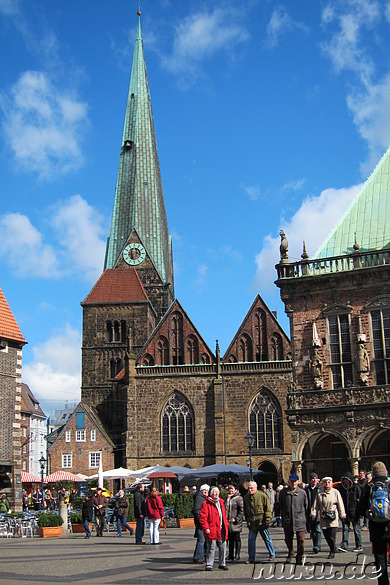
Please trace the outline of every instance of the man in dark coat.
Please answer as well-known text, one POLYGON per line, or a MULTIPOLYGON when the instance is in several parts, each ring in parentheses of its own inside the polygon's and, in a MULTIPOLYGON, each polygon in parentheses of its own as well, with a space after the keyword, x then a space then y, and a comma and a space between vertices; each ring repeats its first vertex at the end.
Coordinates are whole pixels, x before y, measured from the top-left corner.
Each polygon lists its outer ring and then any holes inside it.
POLYGON ((390 521, 379 522, 370 518, 368 514, 371 503, 371 499, 372 489, 379 484, 388 486, 388 470, 383 462, 379 461, 373 464, 372 471, 372 481, 364 485, 360 500, 360 515, 368 516, 370 539, 375 560, 376 568, 378 572, 378 585, 389 585, 389 581, 387 569, 387 551, 390 538, 390 521))
POLYGON ((137 489, 134 494, 134 514, 136 521, 135 541, 137 545, 146 544, 143 540, 144 532, 145 528, 146 508, 145 488, 144 484, 141 483, 137 485, 137 489))
POLYGON ((292 562, 294 555, 294 546, 293 544, 294 534, 296 535, 297 543, 296 565, 301 565, 304 552, 304 545, 306 525, 306 519, 308 508, 307 494, 302 488, 298 486, 299 478, 296 474, 291 474, 288 481, 288 486, 281 491, 280 498, 281 513, 285 538, 285 542, 288 550, 287 562, 292 562))
POLYGON ((82 518, 86 534, 85 538, 88 539, 91 537, 91 533, 89 525, 92 522, 93 518, 93 507, 92 500, 91 496, 87 494, 84 501, 82 509, 82 518))
POLYGON ((93 507, 95 511, 96 531, 96 536, 103 536, 103 533, 105 525, 105 520, 106 508, 108 504, 108 499, 102 495, 102 488, 98 487, 96 491, 96 495, 92 498, 93 507))
POLYGON ((310 516, 310 512, 314 505, 319 488, 319 479, 317 473, 313 472, 310 476, 309 484, 305 487, 305 491, 307 495, 308 501, 307 526, 312 540, 313 547, 313 551, 316 555, 320 552, 321 548, 322 534, 322 530, 320 524, 319 514, 318 512, 312 517, 310 516))
POLYGON ((341 479, 341 483, 336 486, 342 497, 346 514, 346 519, 342 521, 343 535, 342 541, 338 549, 341 552, 348 552, 349 528, 352 523, 355 539, 355 548, 353 552, 358 553, 363 551, 360 524, 359 520, 360 518, 359 504, 360 496, 360 488, 358 484, 354 483, 353 477, 350 472, 346 472, 341 479))
POLYGON ((197 540, 193 556, 193 563, 200 564, 204 564, 205 560, 205 539, 204 535, 203 530, 200 523, 199 518, 200 511, 203 503, 209 494, 210 486, 207 484, 203 484, 200 488, 195 494, 194 499, 194 503, 192 511, 194 517, 195 529, 195 535, 197 540))

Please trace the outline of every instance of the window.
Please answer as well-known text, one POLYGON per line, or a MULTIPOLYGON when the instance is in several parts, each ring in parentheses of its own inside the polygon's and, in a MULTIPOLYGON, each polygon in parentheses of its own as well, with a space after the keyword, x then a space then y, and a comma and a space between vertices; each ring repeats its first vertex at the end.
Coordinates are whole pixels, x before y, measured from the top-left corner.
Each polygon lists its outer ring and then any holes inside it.
POLYGON ((26 471, 27 466, 26 461, 23 461, 22 464, 22 470, 25 471, 26 471))
POLYGON ((238 345, 239 357, 239 361, 242 362, 251 362, 252 360, 252 343, 251 339, 248 335, 244 334, 243 334, 239 341, 238 345))
POLYGON ((100 450, 96 452, 90 452, 89 455, 89 467, 92 468, 98 468, 99 466, 101 454, 100 450))
POLYGON ((73 468, 72 467, 72 454, 62 454, 62 468, 67 469, 73 468))
POLYGON ((85 442, 86 440, 86 435, 85 430, 76 430, 76 442, 85 442))
POLYGON ((249 416, 249 425, 250 431, 255 438, 254 449, 282 449, 282 416, 279 404, 276 400, 267 390, 263 389, 254 399, 250 407, 249 416))
POLYGON ((25 444, 24 444, 22 448, 23 455, 24 454, 28 453, 27 452, 27 448, 25 444))
POLYGON ((352 357, 350 339, 349 315, 345 314, 333 316, 328 316, 329 341, 331 364, 331 369, 333 388, 341 388, 353 383, 352 366, 352 357))
POLYGON ((77 413, 76 414, 76 429, 84 429, 85 427, 85 413, 83 412, 79 412, 77 413))
POLYGON ((65 442, 70 443, 71 441, 71 432, 70 430, 66 430, 65 433, 65 442))
POLYGON ((171 327, 171 337, 172 355, 172 359, 173 365, 179 365, 183 364, 184 359, 183 352, 183 317, 181 313, 177 312, 172 314, 171 327))
POLYGON ((373 360, 376 384, 389 384, 390 376, 390 309, 383 309, 381 310, 371 312, 372 334, 373 339, 374 361, 373 360))
POLYGON ((26 437, 26 429, 24 426, 23 431, 23 437, 26 437))
POLYGON ((199 347, 198 340, 194 335, 190 335, 187 340, 186 345, 186 363, 191 364, 195 364, 199 363, 199 347))
POLYGON ((91 442, 95 442, 96 440, 96 431, 97 430, 93 429, 91 431, 91 442))
POLYGON ((163 411, 162 418, 162 439, 163 451, 168 452, 194 451, 193 426, 194 417, 191 407, 181 394, 175 393, 168 401, 163 411))

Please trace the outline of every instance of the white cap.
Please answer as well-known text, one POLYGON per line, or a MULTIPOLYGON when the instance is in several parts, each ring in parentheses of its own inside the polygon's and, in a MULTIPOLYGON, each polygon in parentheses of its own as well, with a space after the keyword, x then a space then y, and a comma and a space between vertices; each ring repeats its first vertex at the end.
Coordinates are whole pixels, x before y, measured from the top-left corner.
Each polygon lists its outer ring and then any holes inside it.
POLYGON ((210 486, 208 484, 204 484, 200 487, 200 491, 206 490, 208 491, 210 490, 210 486))

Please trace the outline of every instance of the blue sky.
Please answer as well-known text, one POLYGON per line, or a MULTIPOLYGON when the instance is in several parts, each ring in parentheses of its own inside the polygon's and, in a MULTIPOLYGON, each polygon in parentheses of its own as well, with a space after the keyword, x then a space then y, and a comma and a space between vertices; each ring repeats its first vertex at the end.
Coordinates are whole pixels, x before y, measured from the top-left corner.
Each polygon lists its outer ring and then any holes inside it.
MULTIPOLYGON (((304 0, 249 0, 245 3, 227 0, 143 0, 141 22, 169 228, 173 238, 176 296, 212 350, 219 338, 222 355, 259 292, 288 334, 289 327, 275 282, 281 229, 288 235, 290 259, 300 258, 303 239, 311 256, 375 167, 390 141, 390 1, 369 0, 322 1, 304 0)), ((102 272, 106 237, 109 232, 137 20, 138 0, 82 0, 0 0, 0 165, 1 187, 0 220, 0 284, 28 343, 23 352, 23 376, 47 414, 80 396, 80 373, 82 313, 80 304, 102 272)))

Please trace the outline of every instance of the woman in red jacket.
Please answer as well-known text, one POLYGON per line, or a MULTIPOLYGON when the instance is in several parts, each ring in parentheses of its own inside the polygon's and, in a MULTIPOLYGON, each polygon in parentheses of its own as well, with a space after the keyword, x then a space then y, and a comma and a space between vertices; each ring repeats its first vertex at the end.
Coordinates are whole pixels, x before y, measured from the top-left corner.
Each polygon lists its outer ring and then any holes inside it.
POLYGON ((162 501, 155 487, 153 487, 149 495, 146 500, 146 513, 149 521, 150 529, 150 540, 151 544, 156 545, 160 544, 159 539, 159 527, 161 520, 164 516, 164 509, 162 501))
POLYGON ((210 494, 204 501, 201 508, 199 518, 200 523, 204 532, 206 544, 206 565, 205 569, 209 571, 213 570, 216 544, 219 549, 219 564, 218 568, 224 570, 228 570, 226 563, 226 543, 228 536, 228 524, 224 502, 219 496, 220 493, 218 487, 211 487, 210 494))

